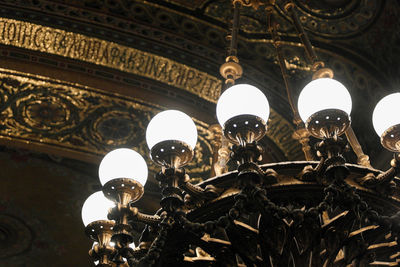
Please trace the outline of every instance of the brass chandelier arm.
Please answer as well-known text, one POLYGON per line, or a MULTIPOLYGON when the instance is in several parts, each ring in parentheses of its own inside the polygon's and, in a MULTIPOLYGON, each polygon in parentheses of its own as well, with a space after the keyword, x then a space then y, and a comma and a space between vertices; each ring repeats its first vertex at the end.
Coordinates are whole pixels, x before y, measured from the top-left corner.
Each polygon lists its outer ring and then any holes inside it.
POLYGON ((309 165, 305 166, 298 176, 297 178, 302 181, 317 181, 319 176, 320 178, 323 173, 325 159, 324 157, 320 157, 320 160, 318 164, 314 167, 311 165, 309 165))
POLYGON ((130 203, 129 211, 130 209, 129 219, 153 226, 157 226, 161 221, 161 220, 160 216, 156 215, 150 215, 139 212, 138 208, 134 206, 134 203, 130 203))
POLYGON ((362 177, 357 179, 357 182, 365 187, 373 189, 381 193, 392 195, 395 188, 397 184, 393 181, 396 175, 400 174, 400 154, 396 153, 390 163, 391 167, 384 172, 377 175, 373 173, 369 173, 362 177))
POLYGON ((188 174, 185 174, 183 178, 184 179, 180 179, 179 186, 182 189, 187 193, 192 196, 196 198, 201 198, 205 197, 205 190, 202 188, 198 186, 191 183, 190 184, 190 179, 188 174))
POLYGON ((203 188, 197 185, 190 183, 190 179, 186 179, 185 177, 185 181, 182 181, 179 185, 179 187, 192 197, 195 201, 198 200, 203 200, 201 201, 209 200, 213 199, 219 196, 221 192, 221 190, 219 190, 215 187, 210 185, 203 189, 203 188))
POLYGON ((186 172, 184 168, 170 168, 165 170, 158 174, 158 178, 161 182, 175 180, 175 181, 173 186, 182 190, 189 195, 190 195, 195 202, 199 200, 203 201, 213 199, 218 196, 222 192, 214 186, 207 186, 205 189, 197 185, 190 183, 190 177, 186 172))

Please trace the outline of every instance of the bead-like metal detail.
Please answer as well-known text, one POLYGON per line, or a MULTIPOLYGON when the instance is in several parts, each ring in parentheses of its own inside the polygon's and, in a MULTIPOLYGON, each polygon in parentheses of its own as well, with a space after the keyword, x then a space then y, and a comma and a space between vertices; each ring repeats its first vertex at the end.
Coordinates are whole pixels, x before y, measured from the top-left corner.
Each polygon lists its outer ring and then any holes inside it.
POLYGON ((395 152, 400 152, 400 124, 398 124, 396 125, 391 127, 384 132, 381 136, 381 142, 383 146, 384 147, 390 151, 395 152))
POLYGON ((183 142, 175 140, 167 140, 169 141, 164 141, 154 145, 150 152, 151 157, 153 161, 162 166, 169 167, 173 167, 178 168, 184 166, 189 163, 192 159, 194 154, 193 150, 190 146, 183 142))
POLYGON ((223 130, 225 136, 232 142, 237 144, 245 142, 246 143, 252 143, 253 141, 257 141, 261 139, 266 133, 266 122, 262 118, 252 115, 239 115, 241 116, 236 116, 232 118, 225 122, 223 130))
POLYGON ((341 110, 335 109, 328 109, 317 112, 310 116, 306 122, 306 127, 310 133, 314 137, 322 139, 323 138, 342 135, 346 130, 350 124, 350 119, 349 115, 345 112, 341 110))
MULTIPOLYGON (((85 231, 86 235, 92 239, 94 241, 96 241, 100 243, 103 241, 99 239, 99 236, 103 234, 103 233, 107 235, 110 234, 109 238, 111 238, 112 232, 114 226, 114 222, 105 220, 100 220, 102 221, 95 221, 91 223, 86 226, 85 231)), ((109 242, 104 242, 107 243, 109 242)))
POLYGON ((144 190, 143 185, 136 181, 132 179, 128 178, 117 178, 119 179, 114 179, 107 182, 103 187, 103 192, 106 197, 115 202, 119 202, 123 205, 127 205, 130 201, 134 202, 138 200, 143 196, 144 190))

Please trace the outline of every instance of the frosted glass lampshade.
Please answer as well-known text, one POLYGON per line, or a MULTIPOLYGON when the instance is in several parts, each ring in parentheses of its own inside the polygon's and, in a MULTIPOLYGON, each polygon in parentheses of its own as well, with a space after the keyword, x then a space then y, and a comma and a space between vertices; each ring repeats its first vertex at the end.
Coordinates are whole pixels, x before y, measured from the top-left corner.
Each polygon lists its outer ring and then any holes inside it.
POLYGON ((159 113, 155 116, 152 119, 147 127, 146 134, 146 140, 149 148, 152 149, 154 145, 164 141, 170 140, 174 140, 183 142, 190 146, 194 150, 197 140, 197 130, 196 126, 191 118, 183 112, 175 110, 168 110, 159 113))
POLYGON ((221 96, 218 101, 216 111, 217 118, 222 128, 227 121, 232 118, 241 115, 253 115, 262 118, 266 123, 268 119, 270 111, 269 103, 265 95, 257 88, 251 85, 247 84, 240 84, 229 87, 221 96))
POLYGON ((395 93, 386 96, 379 101, 376 106, 373 113, 372 119, 374 128, 377 134, 381 137, 384 132, 389 128, 400 123, 399 109, 400 105, 400 93, 395 93))
POLYGON ((301 92, 298 99, 298 108, 299 114, 302 120, 306 122, 310 116, 317 112, 328 109, 338 109, 343 111, 350 115, 352 104, 351 97, 348 91, 343 84, 333 79, 329 78, 319 78, 308 83, 301 92))
POLYGON ((103 185, 109 181, 114 179, 121 178, 129 178, 134 180, 138 182, 144 186, 147 180, 148 172, 147 164, 141 155, 135 151, 131 149, 125 148, 120 148, 112 151, 105 155, 99 166, 99 176, 101 184, 103 185))
POLYGON ((89 224, 95 221, 103 220, 107 220, 108 210, 113 207, 114 207, 114 203, 106 198, 103 193, 104 192, 98 191, 89 196, 86 200, 83 205, 81 214, 83 222, 85 226, 85 227, 89 224))

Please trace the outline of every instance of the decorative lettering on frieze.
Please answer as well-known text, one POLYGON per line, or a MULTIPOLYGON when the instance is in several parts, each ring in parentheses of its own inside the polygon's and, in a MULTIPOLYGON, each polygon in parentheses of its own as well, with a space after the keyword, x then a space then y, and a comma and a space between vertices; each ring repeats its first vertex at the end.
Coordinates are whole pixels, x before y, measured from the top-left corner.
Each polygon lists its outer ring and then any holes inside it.
MULTIPOLYGON (((0 44, 8 45, 51 54, 84 61, 134 74, 155 80, 190 92, 208 101, 216 103, 220 95, 222 83, 218 78, 196 69, 161 56, 96 38, 87 36, 80 34, 35 24, 6 18, 0 18, 0 44)), ((288 159, 298 159, 303 157, 301 149, 297 141, 291 137, 294 130, 292 125, 279 114, 272 110, 269 123, 267 135, 285 154, 288 159)))
POLYGON ((145 77, 188 91, 211 102, 216 102, 220 94, 222 83, 220 79, 191 67, 163 57, 119 44, 80 34, 26 22, 4 18, 0 18, 0 44, 8 45, 47 53, 88 62, 145 77))

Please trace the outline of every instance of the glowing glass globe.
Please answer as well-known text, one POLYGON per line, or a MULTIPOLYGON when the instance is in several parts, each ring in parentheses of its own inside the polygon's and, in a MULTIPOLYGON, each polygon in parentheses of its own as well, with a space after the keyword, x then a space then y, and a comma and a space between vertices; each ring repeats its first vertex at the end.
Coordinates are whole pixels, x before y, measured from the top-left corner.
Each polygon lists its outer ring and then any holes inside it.
POLYGON ((103 220, 107 220, 108 210, 113 207, 114 207, 114 203, 106 198, 103 193, 104 192, 98 191, 89 196, 84 203, 82 209, 81 213, 83 224, 84 222, 85 227, 89 224, 95 221, 103 220))
POLYGON ((196 126, 191 118, 183 112, 175 110, 168 110, 159 113, 153 117, 148 126, 146 132, 146 140, 149 148, 152 149, 154 145, 159 143, 165 141, 173 140, 180 141, 188 145, 194 150, 197 140, 197 130, 196 126))
POLYGON ((302 120, 306 122, 310 116, 317 112, 328 109, 337 109, 346 112, 349 116, 351 111, 352 105, 351 97, 348 91, 343 84, 333 79, 329 78, 319 78, 308 83, 301 92, 298 99, 298 108, 299 114, 302 120))
POLYGON ((145 161, 141 155, 135 151, 131 149, 125 148, 119 148, 108 153, 102 160, 99 167, 99 176, 101 184, 103 185, 109 181, 114 179, 121 178, 129 178, 134 180, 138 182, 144 186, 147 180, 148 174, 148 170, 147 165, 145 161))
POLYGON ((372 119, 374 128, 377 134, 380 136, 389 128, 400 123, 399 109, 400 103, 400 93, 395 93, 386 96, 379 101, 374 109, 372 119))
POLYGON ((220 97, 217 104, 216 113, 219 124, 223 127, 226 122, 230 119, 237 116, 244 115, 253 115, 262 118, 266 122, 268 121, 270 110, 269 103, 265 95, 257 88, 251 85, 247 84, 240 84, 229 87, 226 91, 225 90, 220 97))

